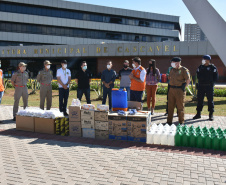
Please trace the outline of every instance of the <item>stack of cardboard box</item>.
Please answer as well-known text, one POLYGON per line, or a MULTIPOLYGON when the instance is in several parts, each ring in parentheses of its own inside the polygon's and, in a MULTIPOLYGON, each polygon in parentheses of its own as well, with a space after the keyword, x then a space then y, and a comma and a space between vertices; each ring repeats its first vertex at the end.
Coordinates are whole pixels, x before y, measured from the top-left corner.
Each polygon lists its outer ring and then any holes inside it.
POLYGON ((95 111, 95 137, 98 139, 107 139, 109 138, 108 125, 108 111, 95 111))
POLYGON ((123 140, 127 140, 127 115, 119 115, 116 113, 110 113, 108 117, 109 127, 109 139, 123 140))
POLYGON ((81 124, 83 137, 94 138, 95 138, 95 132, 94 117, 94 110, 81 110, 81 124))
POLYGON ((128 140, 131 141, 146 142, 146 130, 151 121, 151 117, 149 112, 149 114, 142 113, 138 113, 135 115, 128 115, 127 118, 127 126, 128 140))
POLYGON ((72 136, 80 137, 82 136, 81 121, 81 110, 80 106, 69 106, 69 135, 72 136))

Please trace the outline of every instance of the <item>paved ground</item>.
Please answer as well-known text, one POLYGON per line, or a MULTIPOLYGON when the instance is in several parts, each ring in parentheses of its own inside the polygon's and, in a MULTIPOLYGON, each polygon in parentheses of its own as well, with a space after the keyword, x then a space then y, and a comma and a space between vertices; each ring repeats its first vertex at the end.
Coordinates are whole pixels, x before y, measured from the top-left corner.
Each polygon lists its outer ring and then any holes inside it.
MULTIPOLYGON (((0 119, 6 120, 0 126, 0 184, 71 184, 154 184, 226 184, 226 152, 213 151, 179 147, 172 147, 149 145, 143 143, 139 143, 122 141, 104 141, 92 139, 79 138, 50 135, 19 131, 15 131, 15 123, 11 121, 12 117, 12 106, 0 106, 0 119)), ((191 124, 212 127, 210 126, 226 128, 226 117, 216 117, 215 121, 211 122, 206 119, 209 117, 204 117, 200 120, 195 122, 191 119, 193 115, 186 115, 186 124, 191 124)), ((151 120, 156 123, 166 122, 166 117, 161 114, 156 114, 151 120)), ((177 117, 173 118, 176 122, 177 117)))

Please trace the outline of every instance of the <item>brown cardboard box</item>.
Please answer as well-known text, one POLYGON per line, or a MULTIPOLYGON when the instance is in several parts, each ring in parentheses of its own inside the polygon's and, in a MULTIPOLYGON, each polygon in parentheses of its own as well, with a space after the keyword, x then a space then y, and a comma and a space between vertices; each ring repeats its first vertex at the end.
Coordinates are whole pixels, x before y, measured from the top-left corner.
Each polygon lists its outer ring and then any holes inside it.
POLYGON ((109 134, 108 130, 95 130, 95 138, 98 139, 105 139, 105 140, 109 138, 109 134))
POLYGON ((87 128, 94 129, 95 127, 94 120, 83 120, 82 118, 81 125, 82 128, 87 128))
POLYGON ((93 120, 94 122, 94 110, 81 110, 81 120, 93 120))
POLYGON ((34 132, 35 130, 35 124, 34 117, 22 116, 16 116, 16 129, 18 130, 29 131, 34 132))
POLYGON ((128 109, 133 109, 142 110, 143 109, 142 104, 141 102, 133 101, 128 101, 128 109))
POLYGON ((104 111, 95 111, 95 119, 94 117, 95 121, 104 121, 104 122, 108 121, 108 112, 104 111))
POLYGON ((69 122, 69 135, 72 136, 78 137, 82 137, 82 133, 81 122, 69 122))
POLYGON ((98 130, 108 130, 108 120, 107 122, 105 121, 106 122, 102 121, 95 121, 95 129, 98 130))
POLYGON ((78 106, 69 106, 69 121, 70 121, 74 122, 81 121, 81 108, 78 106))
POLYGON ((39 118, 35 118, 35 132, 41 133, 54 134, 55 134, 56 127, 55 126, 55 119, 39 118))
POLYGON ((108 117, 109 129, 109 133, 110 135, 121 136, 127 136, 127 115, 123 116, 124 115, 119 115, 116 113, 111 113, 111 115, 110 113, 108 117))

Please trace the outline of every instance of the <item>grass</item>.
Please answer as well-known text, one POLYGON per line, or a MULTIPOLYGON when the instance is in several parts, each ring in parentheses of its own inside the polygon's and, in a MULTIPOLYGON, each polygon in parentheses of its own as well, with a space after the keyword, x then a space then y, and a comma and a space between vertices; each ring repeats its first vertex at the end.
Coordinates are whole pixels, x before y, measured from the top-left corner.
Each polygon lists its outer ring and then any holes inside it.
MULTIPOLYGON (((226 116, 226 97, 214 97, 215 109, 215 111, 214 115, 219 116, 226 116)), ((155 112, 159 112, 164 113, 166 108, 166 95, 157 95, 155 111, 155 112)), ((4 94, 2 101, 2 105, 13 105, 14 101, 14 89, 7 89, 4 94)), ((185 113, 188 114, 195 114, 196 112, 196 107, 197 103, 195 102, 191 102, 192 96, 186 96, 185 107, 185 113)), ((39 96, 39 91, 37 91, 37 94, 29 95, 28 104, 29 106, 38 107, 39 107, 40 100, 39 96)), ((58 90, 53 90, 53 100, 52 107, 53 107, 57 108, 59 105, 59 101, 58 90)), ((91 90, 91 102, 96 106, 102 103, 101 100, 97 101, 97 96, 95 92, 91 90)), ((72 90, 74 91, 70 91, 68 103, 69 106, 71 103, 73 98, 77 98, 77 91, 72 90)), ((206 97, 205 96, 205 101, 203 111, 202 110, 202 115, 208 115, 208 109, 206 97)), ((82 104, 86 103, 84 94, 83 96, 82 100, 82 104)), ((147 110, 147 102, 144 102, 144 110, 147 110)), ((23 104, 22 100, 20 100, 20 106, 24 105, 23 104)), ((29 90, 28 89, 29 93, 31 92, 30 88, 29 90)))

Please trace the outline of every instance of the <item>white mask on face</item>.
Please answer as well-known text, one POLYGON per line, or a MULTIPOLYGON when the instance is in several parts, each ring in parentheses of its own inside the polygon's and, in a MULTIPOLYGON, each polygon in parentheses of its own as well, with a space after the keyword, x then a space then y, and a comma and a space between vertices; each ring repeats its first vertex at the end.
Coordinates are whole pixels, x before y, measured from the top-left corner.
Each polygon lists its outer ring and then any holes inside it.
POLYGON ((110 69, 111 67, 111 65, 107 65, 107 69, 110 69))
POLYGON ((132 67, 135 68, 137 66, 134 64, 132 64, 132 67))
POLYGON ((176 68, 176 64, 172 62, 171 65, 173 68, 176 68))
POLYGON ((23 73, 26 69, 26 67, 20 67, 21 71, 23 71, 23 73))
POLYGON ((202 61, 202 65, 205 65, 206 64, 206 60, 203 59, 202 61))
POLYGON ((50 65, 47 65, 46 68, 49 69, 50 69, 50 65))
POLYGON ((64 64, 63 67, 66 68, 67 68, 67 64, 64 64))

